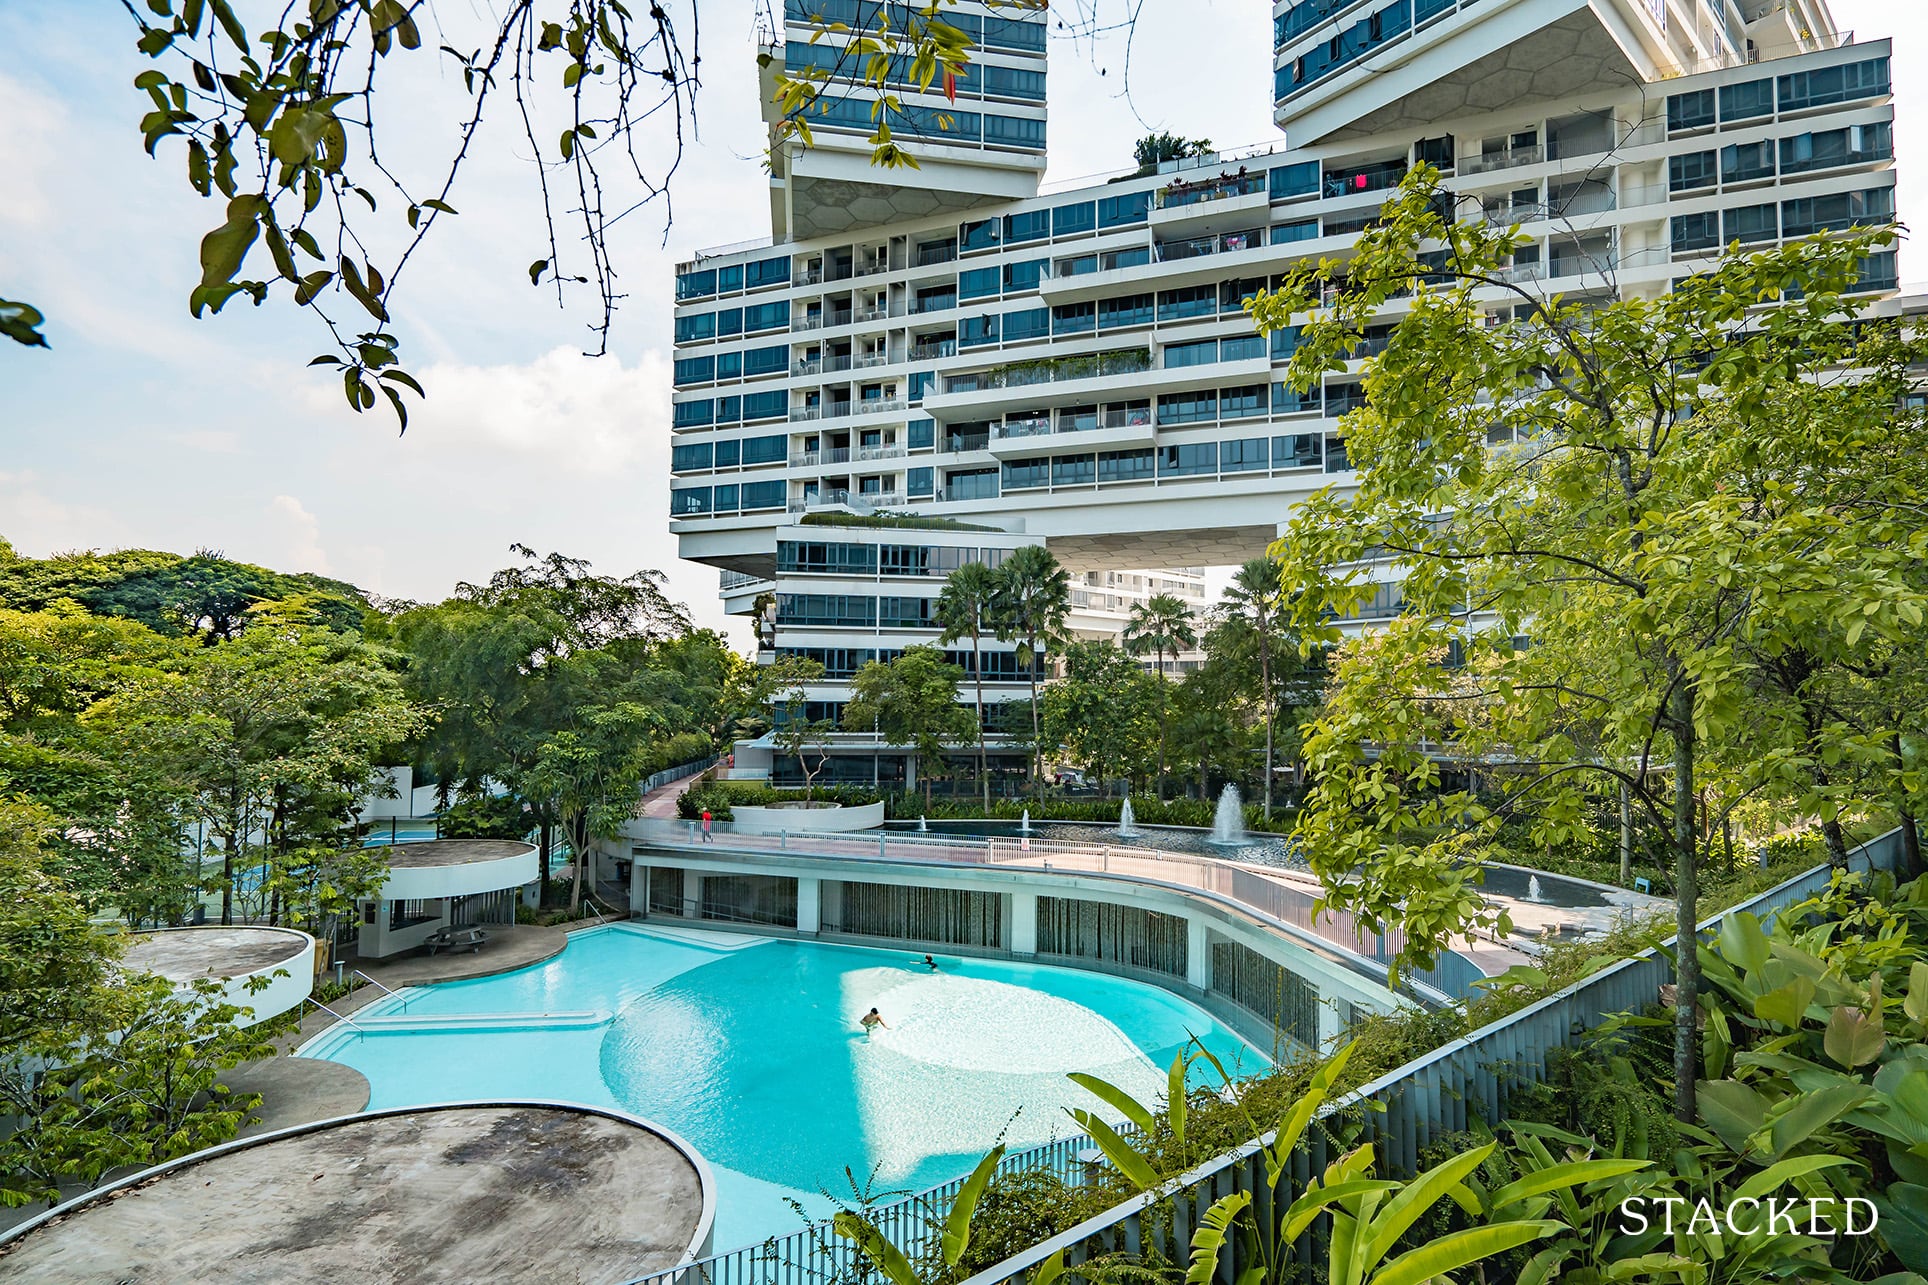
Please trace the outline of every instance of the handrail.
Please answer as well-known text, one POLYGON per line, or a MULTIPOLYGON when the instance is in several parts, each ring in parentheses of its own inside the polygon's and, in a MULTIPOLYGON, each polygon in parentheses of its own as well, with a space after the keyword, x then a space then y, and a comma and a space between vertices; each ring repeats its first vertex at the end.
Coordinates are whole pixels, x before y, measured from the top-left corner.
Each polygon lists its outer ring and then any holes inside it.
POLYGON ((311 1003, 323 1011, 328 1013, 338 1021, 343 1022, 358 1031, 363 1031, 362 1027, 351 1018, 337 1012, 311 995, 304 997, 307 1003, 311 1003))

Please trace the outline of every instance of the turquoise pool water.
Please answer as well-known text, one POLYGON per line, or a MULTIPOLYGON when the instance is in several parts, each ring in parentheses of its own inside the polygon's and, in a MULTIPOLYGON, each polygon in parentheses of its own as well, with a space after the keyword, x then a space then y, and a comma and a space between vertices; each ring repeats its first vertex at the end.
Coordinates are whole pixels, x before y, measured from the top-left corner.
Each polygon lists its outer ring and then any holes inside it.
POLYGON ((844 1167, 880 1191, 920 1190, 965 1173, 1001 1134, 1016 1149, 1075 1132, 1065 1106, 1106 1109, 1064 1077, 1074 1069, 1099 1074, 1147 1099, 1159 1094, 1173 1054, 1196 1036, 1228 1066, 1254 1071, 1267 1062, 1200 1008, 1153 986, 1077 970, 941 956, 934 976, 914 954, 625 924, 577 933, 557 959, 509 974, 406 991, 357 1013, 422 1020, 415 1029, 330 1029, 302 1051, 359 1068, 371 1080, 373 1108, 491 1097, 544 1097, 625 1109, 674 1129, 704 1154, 718 1179, 715 1248, 732 1248, 800 1227, 791 1199, 815 1213, 828 1211, 822 1190, 849 1193, 844 1167), (877 1006, 890 1027, 865 1037, 857 1019, 877 1006), (570 1015, 550 1024, 530 1015, 570 1015))

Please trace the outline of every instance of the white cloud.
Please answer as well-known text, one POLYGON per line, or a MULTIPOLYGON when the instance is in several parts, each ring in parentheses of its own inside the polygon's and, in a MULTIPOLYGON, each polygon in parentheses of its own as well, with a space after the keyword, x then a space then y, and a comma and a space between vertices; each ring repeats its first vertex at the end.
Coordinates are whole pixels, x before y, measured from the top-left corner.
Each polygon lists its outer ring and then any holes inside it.
POLYGON ((296 497, 283 494, 275 496, 268 506, 271 521, 284 535, 286 552, 277 560, 277 565, 285 569, 304 571, 327 575, 332 573, 330 560, 321 543, 319 522, 296 497))
POLYGON ((134 542, 129 528, 112 509, 63 501, 48 493, 45 480, 33 471, 0 471, 0 534, 12 542, 20 553, 27 556, 46 556, 59 551, 103 547, 126 547, 134 542))

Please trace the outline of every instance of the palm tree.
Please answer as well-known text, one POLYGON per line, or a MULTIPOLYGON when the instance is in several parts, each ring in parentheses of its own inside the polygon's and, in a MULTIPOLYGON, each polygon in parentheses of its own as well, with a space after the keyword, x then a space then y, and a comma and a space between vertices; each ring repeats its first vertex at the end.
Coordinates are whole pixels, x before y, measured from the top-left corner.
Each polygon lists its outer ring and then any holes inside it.
POLYGON ((1043 545, 1029 545, 1013 551, 997 569, 996 613, 1000 638, 1017 640, 1017 661, 1025 667, 1029 688, 1032 728, 1032 755, 1031 776, 1034 789, 1039 781, 1041 752, 1037 671, 1040 660, 1065 637, 1065 624, 1069 611, 1069 577, 1057 560, 1043 545))
POLYGON ((1263 800, 1263 814, 1269 821, 1272 811, 1275 702, 1272 679, 1270 644, 1280 602, 1283 566, 1277 559, 1267 556, 1247 561, 1240 567, 1226 591, 1225 604, 1230 615, 1253 628, 1258 644, 1261 675, 1261 698, 1265 722, 1265 750, 1263 800))
POLYGON ((978 771, 985 813, 989 815, 990 799, 984 718, 981 640, 986 632, 995 632, 995 619, 999 582, 997 575, 983 562, 970 562, 950 573, 934 607, 935 622, 942 628, 941 642, 948 644, 966 636, 971 640, 976 694, 978 771))
POLYGON ((1152 651, 1156 657, 1160 696, 1160 734, 1158 768, 1158 796, 1162 802, 1166 795, 1167 765, 1167 745, 1169 726, 1169 684, 1165 672, 1165 656, 1198 644, 1191 609, 1183 600, 1172 594, 1162 593, 1132 606, 1123 634, 1125 649, 1136 657, 1152 651))

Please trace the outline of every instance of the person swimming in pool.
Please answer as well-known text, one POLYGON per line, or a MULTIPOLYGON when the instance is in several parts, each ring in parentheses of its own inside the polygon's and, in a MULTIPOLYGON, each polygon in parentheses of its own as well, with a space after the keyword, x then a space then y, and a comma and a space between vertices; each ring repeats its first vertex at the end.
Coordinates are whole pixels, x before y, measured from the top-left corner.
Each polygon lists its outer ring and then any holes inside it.
POLYGON ((934 973, 938 971, 938 966, 932 955, 926 954, 923 958, 923 964, 927 967, 929 971, 934 973))
POLYGON ((881 1016, 878 1009, 874 1007, 860 1019, 860 1023, 866 1035, 873 1033, 876 1028, 881 1027, 888 1029, 888 1025, 881 1016))

